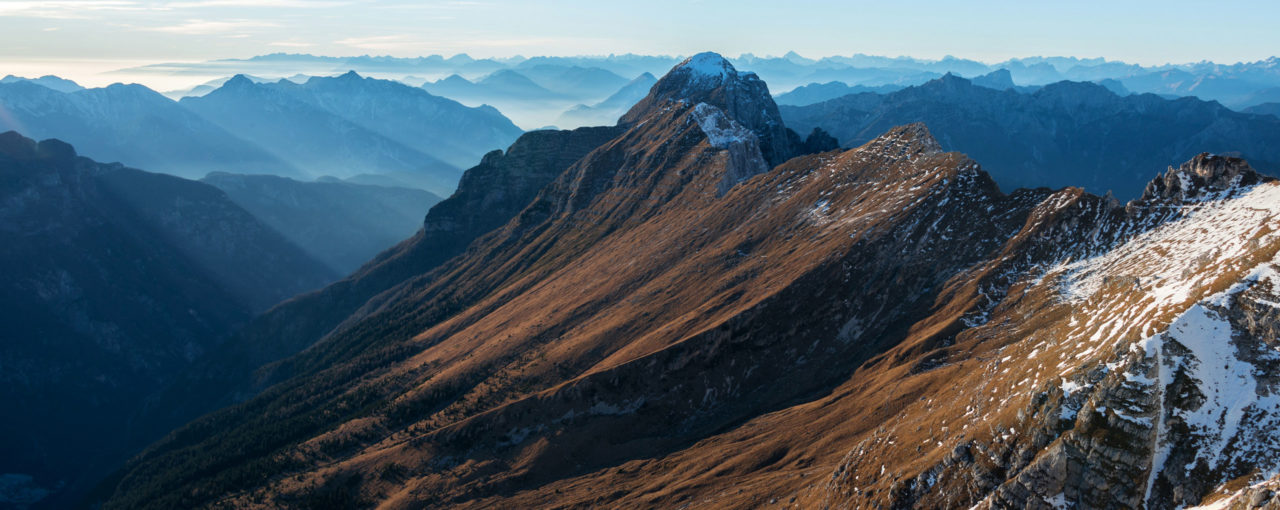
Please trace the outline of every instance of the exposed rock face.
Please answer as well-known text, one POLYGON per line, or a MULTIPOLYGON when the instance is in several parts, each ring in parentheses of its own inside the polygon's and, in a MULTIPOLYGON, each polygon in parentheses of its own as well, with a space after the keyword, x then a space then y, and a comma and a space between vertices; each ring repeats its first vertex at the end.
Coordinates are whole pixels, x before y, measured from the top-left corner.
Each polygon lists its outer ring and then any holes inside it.
POLYGON ((1149 183, 1142 195, 1142 200, 1161 199, 1189 200, 1204 194, 1253 185, 1265 181, 1271 181, 1275 178, 1260 175, 1245 161, 1239 158, 1202 153, 1175 169, 1170 167, 1166 173, 1149 183))
POLYGON ((685 60, 655 84, 647 97, 639 102, 619 120, 619 125, 632 125, 675 102, 686 102, 692 104, 705 103, 724 111, 726 115, 757 135, 763 157, 770 167, 779 164, 800 153, 798 147, 801 143, 797 136, 786 128, 765 83, 752 72, 739 73, 725 58, 713 53, 701 53, 685 60))

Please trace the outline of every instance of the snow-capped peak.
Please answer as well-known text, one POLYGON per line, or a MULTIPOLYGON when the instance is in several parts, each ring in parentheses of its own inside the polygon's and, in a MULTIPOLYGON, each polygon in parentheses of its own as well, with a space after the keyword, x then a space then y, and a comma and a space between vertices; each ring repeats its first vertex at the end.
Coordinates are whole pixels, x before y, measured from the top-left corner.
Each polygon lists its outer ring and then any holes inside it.
POLYGON ((703 52, 688 58, 675 68, 678 69, 685 69, 697 75, 719 79, 723 79, 733 74, 737 74, 735 69, 729 61, 717 53, 711 52, 703 52))

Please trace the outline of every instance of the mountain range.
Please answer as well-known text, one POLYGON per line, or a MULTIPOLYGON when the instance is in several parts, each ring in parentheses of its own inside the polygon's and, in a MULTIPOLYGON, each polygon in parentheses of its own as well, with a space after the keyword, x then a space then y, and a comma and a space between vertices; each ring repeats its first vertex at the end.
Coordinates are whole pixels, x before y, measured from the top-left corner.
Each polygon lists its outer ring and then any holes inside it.
POLYGON ((87 159, 66 143, 0 133, 0 256, 4 258, 0 404, 28 411, 0 427, 0 507, 191 508, 797 507, 802 508, 1251 508, 1280 506, 1280 356, 1277 278, 1280 263, 1279 118, 1241 98, 1264 98, 1275 62, 1145 67, 1096 59, 1037 57, 993 65, 949 57, 936 61, 858 55, 810 59, 793 52, 780 57, 515 57, 510 59, 268 56, 148 70, 235 70, 174 102, 139 85, 86 89, 56 77, 0 79, 3 118, 69 133, 129 164, 143 156, 167 172, 188 157, 198 181, 87 159), (526 108, 514 117, 601 127, 523 131, 480 96, 526 108), (765 79, 776 75, 784 87, 822 80, 775 97, 765 79), (1184 93, 1218 94, 1238 111, 1184 93), (451 86, 473 106, 440 97, 451 86))
POLYGON ((112 161, 188 178, 198 178, 212 171, 233 171, 294 176, 304 176, 303 170, 272 155, 258 146, 220 127, 163 96, 140 85, 117 84, 102 88, 60 92, 29 80, 0 84, 0 106, 6 114, 0 118, 0 131, 12 130, 34 138, 56 138, 76 146, 82 153, 102 161, 112 161))
POLYGON ((452 191, 463 168, 470 166, 489 150, 504 147, 523 132, 493 108, 471 108, 396 82, 363 78, 353 73, 335 77, 311 77, 302 84, 284 80, 274 83, 258 83, 240 74, 205 95, 173 101, 140 85, 118 85, 63 93, 26 79, 0 84, 0 105, 8 113, 0 121, 0 129, 15 130, 28 136, 66 139, 89 156, 195 179, 212 172, 275 175, 308 180, 327 175, 345 178, 375 174, 383 181, 425 189, 444 196, 452 191))
MULTIPOLYGON (((939 59, 876 56, 860 54, 809 59, 792 52, 782 56, 768 57, 744 54, 730 60, 737 66, 754 70, 777 91, 785 91, 809 84, 839 81, 851 86, 917 85, 950 73, 971 78, 1005 69, 1018 86, 1039 86, 1066 80, 1097 82, 1109 79, 1137 93, 1195 97, 1218 101, 1233 108, 1244 108, 1267 101, 1252 96, 1266 89, 1280 88, 1280 67, 1276 58, 1230 64, 1207 62, 1145 66, 1100 58, 1050 57, 1015 58, 991 64, 949 56, 939 59)), ((374 57, 330 57, 300 54, 273 54, 245 59, 228 59, 198 63, 171 63, 121 70, 122 74, 145 76, 149 74, 183 74, 223 76, 240 73, 283 77, 298 73, 326 75, 349 69, 395 78, 409 75, 430 76, 433 80, 456 74, 472 81, 501 70, 521 70, 547 65, 563 68, 596 68, 627 78, 646 72, 660 75, 682 58, 662 55, 626 55, 478 59, 463 55, 446 58, 440 55, 412 58, 374 57)))
POLYGON ((19 82, 28 82, 43 86, 61 92, 74 92, 84 90, 83 87, 71 80, 64 79, 53 75, 48 75, 37 78, 28 78, 8 75, 0 79, 0 84, 14 83, 19 82))
POLYGON ((420 235, 378 257, 351 278, 274 308, 231 342, 264 364, 225 381, 246 399, 183 426, 130 462, 102 492, 106 508, 233 507, 241 508, 752 507, 1004 508, 1237 506, 1269 503, 1280 466, 1276 275, 1280 268, 1280 184, 1235 157, 1200 153, 1160 174, 1156 166, 1139 195, 1126 203, 1074 187, 1002 189, 976 160, 944 148, 923 123, 892 126, 860 146, 840 150, 788 130, 763 81, 715 54, 699 54, 676 65, 614 127, 527 133, 505 153, 492 153, 465 175, 456 195, 434 206, 420 235), (427 260, 424 239, 440 234, 467 245, 427 260), (517 193, 493 193, 472 185, 524 175, 517 193), (471 203, 500 204, 480 220, 471 203))
MULTIPOLYGON (((492 105, 518 122, 530 128, 544 127, 561 112, 588 103, 600 103, 602 109, 612 113, 620 109, 624 110, 646 93, 647 89, 637 92, 643 83, 650 85, 657 79, 645 72, 632 81, 602 68, 546 63, 530 63, 513 69, 501 69, 472 81, 457 74, 422 84, 422 88, 434 94, 451 98, 470 105, 492 105)), ((578 123, 576 117, 561 117, 555 121, 570 121, 561 127, 577 127, 594 123, 578 123)), ((611 125, 616 119, 602 113, 606 121, 598 125, 611 125)), ((596 120, 602 115, 589 115, 586 120, 596 120)))
POLYGON ((49 495, 61 506, 71 506, 70 495, 82 494, 128 455, 169 430, 136 419, 153 394, 259 312, 292 295, 322 286, 338 276, 209 185, 79 157, 71 146, 56 140, 38 142, 8 131, 0 136, 0 252, 5 271, 0 276, 0 320, 4 341, 0 343, 0 404, 11 411, 0 426, 0 472, 28 476, 35 495, 49 495))
POLYGON ((236 77, 205 96, 183 98, 179 104, 271 150, 314 175, 352 176, 362 174, 385 175, 438 194, 448 194, 461 174, 455 163, 469 164, 489 150, 509 144, 522 131, 492 108, 469 108, 457 103, 396 82, 364 78, 352 72, 336 77, 313 77, 301 84, 284 80, 274 83, 255 83, 244 77, 236 77))
POLYGON ((1204 151, 1244 155, 1260 170, 1272 173, 1280 171, 1280 118, 1235 112, 1218 104, 1187 97, 1170 100, 1151 94, 1120 96, 1098 84, 1082 82, 1058 82, 1029 93, 984 87, 952 74, 931 82, 887 94, 859 93, 803 107, 782 106, 781 112, 788 125, 802 131, 818 126, 832 133, 846 147, 861 145, 894 126, 917 121, 926 123, 946 149, 962 151, 984 162, 984 167, 1003 187, 1078 186, 1099 194, 1110 191, 1123 200, 1137 198, 1150 178, 1150 169, 1179 164, 1204 151))

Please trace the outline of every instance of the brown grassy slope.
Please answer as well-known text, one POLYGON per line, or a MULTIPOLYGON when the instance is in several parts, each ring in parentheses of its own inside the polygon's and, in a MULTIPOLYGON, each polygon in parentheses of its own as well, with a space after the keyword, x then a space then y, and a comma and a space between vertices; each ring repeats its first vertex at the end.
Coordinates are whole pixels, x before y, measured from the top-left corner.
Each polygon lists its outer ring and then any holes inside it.
MULTIPOLYGON (((267 486, 251 496, 287 505, 350 473, 382 472, 392 464, 408 473, 391 483, 366 479, 360 493, 391 502, 457 502, 548 482, 591 466, 610 465, 671 450, 754 415, 821 392, 901 335, 901 330, 926 313, 945 278, 993 250, 1020 225, 1042 192, 1004 198, 972 162, 957 154, 941 154, 922 127, 910 125, 858 150, 801 159, 743 184, 721 199, 713 191, 724 159, 699 140, 700 133, 664 137, 696 146, 678 147, 677 169, 653 165, 668 153, 646 146, 637 169, 659 169, 647 175, 621 171, 580 211, 558 202, 552 221, 532 241, 516 243, 517 255, 478 257, 452 270, 468 274, 459 281, 503 278, 488 297, 454 317, 414 337, 414 355, 365 380, 371 386, 403 388, 389 409, 345 424, 286 451, 308 465, 327 466, 267 486), (974 229, 973 215, 987 219, 974 229), (345 445, 336 456, 332 444, 345 445)), ((561 196, 574 197, 598 161, 617 162, 610 150, 634 151, 634 142, 625 137, 591 155, 564 179, 577 185, 561 196)), ((405 291, 375 315, 410 316, 403 304, 431 302, 433 286, 405 291)), ((678 117, 652 123, 665 129, 683 124, 678 117)), ((518 221, 503 230, 508 235, 524 228, 518 221)), ((654 136, 640 130, 636 140, 654 136)))

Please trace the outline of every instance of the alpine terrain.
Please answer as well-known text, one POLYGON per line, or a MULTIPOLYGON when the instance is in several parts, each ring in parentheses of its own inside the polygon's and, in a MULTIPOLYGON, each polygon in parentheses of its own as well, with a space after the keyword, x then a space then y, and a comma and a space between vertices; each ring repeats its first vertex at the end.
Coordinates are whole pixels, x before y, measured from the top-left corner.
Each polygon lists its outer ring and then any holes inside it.
MULTIPOLYGON (((1280 351, 1280 184, 1231 155, 1196 153, 1174 167, 1146 167, 1146 184, 1128 203, 1075 188, 1002 189, 976 160, 944 149, 923 122, 884 127, 852 148, 842 149, 821 129, 803 138, 787 127, 764 82, 713 52, 682 60, 611 127, 526 133, 505 152, 491 152, 463 175, 456 194, 432 207, 420 232, 337 283, 278 305, 227 341, 227 362, 196 366, 183 382, 203 403, 231 404, 182 426, 129 462, 97 492, 103 508, 972 508, 1093 508, 1280 507, 1280 351)), ((1044 88, 1031 100, 1059 104, 1125 104, 1105 90, 1081 97, 1044 88)), ((1013 98, 1017 91, 984 88, 969 93, 1013 98)))

